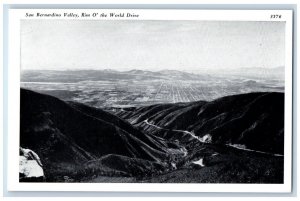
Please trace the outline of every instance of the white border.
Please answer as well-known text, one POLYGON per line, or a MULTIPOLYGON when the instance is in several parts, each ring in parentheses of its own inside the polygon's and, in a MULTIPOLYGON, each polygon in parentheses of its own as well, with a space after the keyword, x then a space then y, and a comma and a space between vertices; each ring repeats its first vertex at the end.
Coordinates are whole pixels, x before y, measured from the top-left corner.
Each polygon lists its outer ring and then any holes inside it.
MULTIPOLYGON (((129 10, 119 9, 113 11, 120 12, 131 12, 140 14, 140 18, 130 18, 130 20, 199 20, 248 21, 285 21, 286 23, 285 80, 285 143, 284 150, 285 154, 284 165, 284 184, 151 184, 129 183, 124 184, 114 183, 19 183, 19 172, 18 174, 19 163, 18 159, 19 155, 19 136, 20 82, 20 20, 25 18, 25 13, 29 11, 33 11, 33 9, 9 9, 9 41, 8 94, 8 148, 7 153, 9 153, 7 183, 8 191, 75 191, 136 192, 271 192, 275 193, 284 192, 291 192, 291 173, 292 129, 292 11, 288 10, 157 10, 151 9, 143 10, 139 9, 129 10), (279 14, 283 17, 279 19, 270 19, 270 14, 279 14)), ((114 10, 88 9, 36 9, 35 12, 39 11, 44 13, 48 11, 50 13, 55 12, 59 13, 68 12, 87 12, 109 13, 114 10)), ((115 19, 113 18, 100 18, 101 20, 125 20, 122 18, 115 19)), ((48 20, 59 18, 50 18, 44 18, 48 20)), ((91 20, 99 20, 99 18, 95 19, 88 18, 91 20)), ((71 20, 76 18, 66 18, 71 20)))

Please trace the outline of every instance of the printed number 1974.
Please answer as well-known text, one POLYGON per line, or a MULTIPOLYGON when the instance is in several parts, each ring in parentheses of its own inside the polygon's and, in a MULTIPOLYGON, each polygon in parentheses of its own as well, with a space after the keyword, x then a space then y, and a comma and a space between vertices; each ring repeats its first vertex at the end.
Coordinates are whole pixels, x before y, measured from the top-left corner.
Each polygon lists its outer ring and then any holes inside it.
POLYGON ((281 15, 275 14, 273 15, 271 15, 270 18, 277 19, 275 18, 280 19, 281 17, 281 15))

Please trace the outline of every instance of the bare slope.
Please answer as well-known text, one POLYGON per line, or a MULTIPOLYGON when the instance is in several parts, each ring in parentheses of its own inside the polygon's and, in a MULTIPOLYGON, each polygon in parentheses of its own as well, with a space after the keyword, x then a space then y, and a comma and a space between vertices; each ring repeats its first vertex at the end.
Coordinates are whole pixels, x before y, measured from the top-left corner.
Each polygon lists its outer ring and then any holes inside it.
POLYGON ((283 154, 284 126, 284 93, 273 93, 265 92, 263 93, 252 93, 223 97, 210 102, 198 101, 200 102, 156 105, 147 107, 131 108, 119 110, 115 113, 119 116, 126 119, 134 125, 146 131, 168 139, 176 139, 181 140, 188 132, 202 138, 209 134, 212 138, 210 142, 220 144, 231 144, 244 146, 255 150, 283 154))
POLYGON ((40 157, 43 164, 45 164, 45 170, 46 174, 53 176, 59 171, 73 171, 73 166, 77 166, 81 167, 89 161, 94 161, 104 156, 113 154, 135 159, 139 159, 162 164, 170 158, 169 150, 166 142, 151 137, 138 130, 122 119, 99 109, 93 110, 93 108, 79 104, 71 103, 67 103, 51 96, 40 94, 32 91, 21 89, 21 111, 20 146, 34 150, 40 157))

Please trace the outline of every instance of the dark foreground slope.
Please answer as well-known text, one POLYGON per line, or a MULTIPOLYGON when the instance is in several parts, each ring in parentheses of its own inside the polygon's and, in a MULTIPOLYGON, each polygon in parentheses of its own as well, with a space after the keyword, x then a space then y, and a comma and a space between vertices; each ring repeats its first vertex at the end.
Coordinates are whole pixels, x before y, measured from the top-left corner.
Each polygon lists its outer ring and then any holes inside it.
POLYGON ((127 120, 136 126, 147 132, 155 134, 166 139, 179 140, 184 136, 188 137, 186 131, 200 137, 211 136, 211 142, 217 144, 224 144, 244 147, 260 151, 283 154, 284 146, 284 93, 267 93, 250 93, 224 97, 210 102, 198 101, 200 102, 156 105, 146 107, 123 109, 116 112, 117 115, 127 120))
POLYGON ((283 156, 278 154, 283 147, 283 123, 283 95, 276 93, 257 93, 226 97, 210 102, 200 102, 156 105, 139 108, 132 108, 117 111, 118 117, 105 111, 74 102, 65 102, 51 96, 41 94, 27 90, 21 89, 21 109, 20 146, 33 151, 38 155, 42 164, 47 182, 152 182, 203 183, 283 183, 283 156), (204 140, 204 136, 212 135, 212 139, 204 140), (231 144, 239 144, 239 147, 228 146, 231 144), (250 140, 252 135, 258 140, 250 140), (264 140, 269 137, 269 141, 264 140))
POLYGON ((146 132, 184 145, 187 152, 184 162, 176 170, 144 180, 144 182, 212 183, 283 183, 284 139, 284 94, 280 93, 250 93, 225 97, 209 102, 201 101, 190 103, 161 104, 145 107, 121 109, 122 110, 115 109, 115 113, 119 116, 126 119, 138 128, 146 132), (201 167, 194 164, 202 159, 201 167))
MULTIPOLYGON (((170 152, 165 141, 160 141, 149 136, 138 130, 125 121, 116 116, 98 109, 94 109, 80 104, 68 103, 62 101, 56 98, 27 90, 21 88, 21 101, 20 146, 34 150, 39 156, 45 168, 46 177, 51 180, 57 175, 61 175, 72 172, 72 174, 85 165, 93 169, 93 166, 99 168, 96 164, 100 163, 108 169, 114 172, 115 168, 110 168, 111 164, 107 158, 113 157, 115 162, 118 160, 123 161, 122 165, 126 166, 125 158, 137 159, 141 164, 143 160, 148 163, 156 163, 155 167, 167 165, 165 162, 170 160, 170 152), (107 155, 104 162, 98 161, 107 155)), ((135 161, 129 161, 132 165, 128 168, 134 168, 135 161)), ((132 170, 125 171, 124 169, 123 174, 130 172, 132 170)))

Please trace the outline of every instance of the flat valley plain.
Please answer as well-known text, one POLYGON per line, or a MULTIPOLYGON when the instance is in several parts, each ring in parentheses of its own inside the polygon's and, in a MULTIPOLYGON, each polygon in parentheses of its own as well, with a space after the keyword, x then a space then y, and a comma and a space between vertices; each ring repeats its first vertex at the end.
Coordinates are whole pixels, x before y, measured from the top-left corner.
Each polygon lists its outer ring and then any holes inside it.
POLYGON ((77 71, 40 71, 30 70, 22 72, 21 87, 54 96, 66 101, 74 101, 83 103, 98 108, 122 108, 144 106, 163 103, 167 103, 190 102, 202 100, 209 101, 225 96, 253 92, 284 92, 284 73, 279 72, 283 69, 276 68, 275 70, 262 70, 252 69, 250 73, 248 69, 236 72, 212 73, 206 73, 198 74, 172 70, 166 70, 155 72, 150 71, 134 70, 121 72, 112 70, 105 70, 97 71, 93 70, 77 71))

